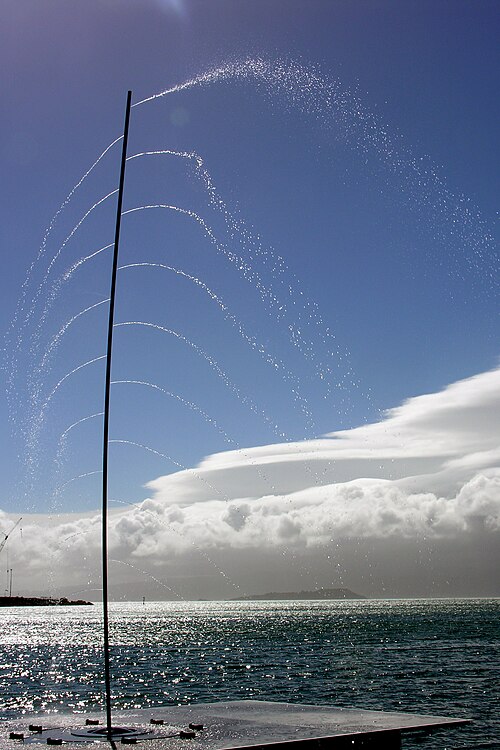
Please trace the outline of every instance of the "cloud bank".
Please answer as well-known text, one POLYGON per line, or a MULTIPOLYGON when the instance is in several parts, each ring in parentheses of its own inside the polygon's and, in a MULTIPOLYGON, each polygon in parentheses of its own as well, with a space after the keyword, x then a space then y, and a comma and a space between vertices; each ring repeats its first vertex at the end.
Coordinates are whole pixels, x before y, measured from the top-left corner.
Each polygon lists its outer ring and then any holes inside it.
MULTIPOLYGON (((415 397, 388 411, 379 422, 347 431, 334 432, 316 440, 256 447, 211 455, 193 469, 159 477, 146 485, 151 495, 138 506, 122 506, 110 516, 110 552, 125 586, 133 571, 153 577, 168 590, 176 590, 167 583, 185 575, 223 578, 227 596, 238 594, 240 580, 255 591, 266 589, 262 562, 288 570, 290 576, 283 575, 283 584, 298 588, 296 576, 313 567, 324 581, 325 561, 330 559, 328 583, 349 583, 350 569, 357 570, 353 551, 365 550, 365 565, 377 566, 377 555, 369 557, 366 549, 377 549, 382 557, 394 549, 396 568, 406 550, 419 555, 426 544, 433 552, 429 565, 438 579, 445 549, 449 568, 465 580, 475 565, 494 587, 494 550, 500 540, 500 453, 497 428, 500 423, 500 368, 455 383, 436 393, 415 397), (469 551, 466 560, 463 554, 464 544, 469 551)), ((83 583, 90 589, 97 582, 101 524, 97 513, 81 515, 25 517, 22 535, 14 533, 8 542, 11 559, 22 581, 40 584, 41 571, 50 570, 54 585, 76 586, 83 583)), ((10 519, 0 513, 0 528, 9 529, 10 519)), ((409 575, 414 584, 419 581, 418 571, 409 575)))

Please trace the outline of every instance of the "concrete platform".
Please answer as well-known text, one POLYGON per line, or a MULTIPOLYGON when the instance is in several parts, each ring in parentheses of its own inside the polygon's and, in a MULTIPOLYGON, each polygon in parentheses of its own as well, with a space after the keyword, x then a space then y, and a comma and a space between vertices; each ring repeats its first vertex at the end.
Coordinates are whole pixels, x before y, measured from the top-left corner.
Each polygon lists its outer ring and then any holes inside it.
MULTIPOLYGON (((230 750, 234 748, 257 748, 274 745, 277 750, 305 750, 355 748, 378 748, 390 750, 402 747, 401 738, 407 732, 424 731, 467 724, 470 720, 394 712, 371 711, 325 706, 279 703, 247 700, 241 701, 199 704, 113 712, 114 735, 112 745, 146 744, 149 750, 230 750)), ((23 719, 9 720, 0 724, 0 750, 15 750, 16 745, 55 745, 62 744, 81 748, 82 744, 108 742, 103 730, 104 714, 58 714, 47 716, 38 715, 23 719), (16 739, 10 739, 10 732, 25 735, 16 739)))

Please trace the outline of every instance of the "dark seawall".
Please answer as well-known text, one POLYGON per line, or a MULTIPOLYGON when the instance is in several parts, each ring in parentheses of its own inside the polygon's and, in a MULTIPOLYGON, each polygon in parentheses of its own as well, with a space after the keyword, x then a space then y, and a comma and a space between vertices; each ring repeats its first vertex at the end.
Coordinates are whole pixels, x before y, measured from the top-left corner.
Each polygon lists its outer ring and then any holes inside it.
POLYGON ((92 603, 84 600, 77 600, 71 601, 64 597, 62 598, 42 598, 36 597, 10 596, 8 597, 4 596, 0 598, 0 607, 36 606, 55 606, 92 605, 92 603))

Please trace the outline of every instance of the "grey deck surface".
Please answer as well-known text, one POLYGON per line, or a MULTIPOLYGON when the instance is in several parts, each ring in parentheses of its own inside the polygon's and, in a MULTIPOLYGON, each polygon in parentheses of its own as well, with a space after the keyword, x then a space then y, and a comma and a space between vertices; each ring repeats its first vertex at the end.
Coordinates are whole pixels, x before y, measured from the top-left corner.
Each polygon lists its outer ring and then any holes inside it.
MULTIPOLYGON (((134 727, 138 731, 150 732, 146 744, 152 750, 181 750, 219 750, 266 745, 324 739, 334 748, 341 738, 354 737, 359 739, 361 734, 376 732, 381 740, 385 734, 466 724, 467 719, 455 719, 446 717, 340 708, 331 706, 318 706, 257 701, 250 700, 120 711, 113 712, 113 727, 134 727), (204 730, 196 732, 194 739, 181 739, 171 736, 192 723, 204 724, 204 730), (164 721, 164 725, 150 725, 150 718, 164 721)), ((24 744, 46 744, 47 736, 62 736, 66 746, 83 747, 69 732, 74 728, 84 729, 85 718, 98 718, 103 724, 104 714, 59 714, 48 716, 38 715, 0 723, 0 748, 13 750, 21 742, 9 739, 10 731, 25 732, 24 744), (35 734, 27 729, 29 724, 43 725, 42 733, 35 734)), ((144 741, 139 737, 139 742, 144 745, 144 741)))

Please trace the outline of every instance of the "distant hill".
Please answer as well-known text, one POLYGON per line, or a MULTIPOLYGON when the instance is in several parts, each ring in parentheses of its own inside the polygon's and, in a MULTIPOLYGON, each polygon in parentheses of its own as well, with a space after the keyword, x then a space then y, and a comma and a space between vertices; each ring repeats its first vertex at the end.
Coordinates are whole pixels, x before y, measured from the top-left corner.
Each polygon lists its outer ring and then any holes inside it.
POLYGON ((332 600, 365 599, 365 596, 355 593, 348 589, 344 588, 325 589, 327 588, 310 591, 290 592, 273 592, 262 594, 254 594, 235 598, 233 601, 271 600, 332 600))

